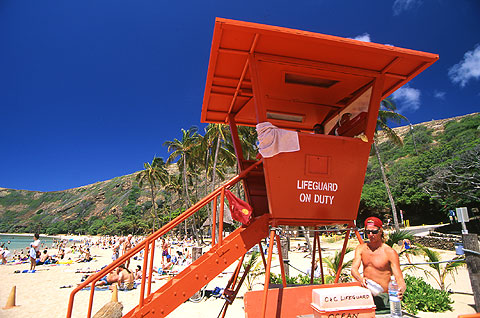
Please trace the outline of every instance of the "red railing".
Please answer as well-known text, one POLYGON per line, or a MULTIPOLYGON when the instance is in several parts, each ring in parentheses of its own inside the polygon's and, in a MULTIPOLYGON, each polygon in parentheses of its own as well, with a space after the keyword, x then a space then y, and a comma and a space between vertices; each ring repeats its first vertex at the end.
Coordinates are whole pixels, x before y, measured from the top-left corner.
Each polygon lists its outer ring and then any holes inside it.
POLYGON ((216 217, 217 209, 216 204, 218 195, 220 195, 219 235, 217 244, 221 245, 223 238, 223 230, 224 198, 225 190, 237 183, 247 175, 251 171, 260 165, 263 160, 259 160, 236 176, 231 179, 215 190, 164 226, 152 234, 126 253, 98 272, 90 276, 73 290, 70 295, 66 318, 71 318, 73 309, 74 299, 76 293, 91 284, 87 318, 91 317, 95 287, 95 283, 114 269, 124 263, 143 249, 144 253, 141 287, 140 291, 139 308, 143 306, 145 298, 151 294, 151 286, 153 270, 153 264, 155 245, 156 240, 170 231, 198 211, 207 204, 213 200, 214 204, 212 223, 212 246, 215 246, 216 217), (147 296, 145 296, 145 288, 147 282, 147 296), (148 272, 147 270, 147 261, 148 263, 148 272), (148 282, 146 279, 148 273, 148 282))

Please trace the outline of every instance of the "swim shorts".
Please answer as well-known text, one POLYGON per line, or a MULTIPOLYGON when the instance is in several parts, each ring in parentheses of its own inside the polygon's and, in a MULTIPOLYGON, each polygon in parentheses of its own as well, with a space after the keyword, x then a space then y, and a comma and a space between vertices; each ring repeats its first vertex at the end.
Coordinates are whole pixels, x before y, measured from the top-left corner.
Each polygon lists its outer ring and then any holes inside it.
POLYGON ((106 275, 99 280, 105 282, 105 285, 110 285, 107 279, 107 275, 106 275))

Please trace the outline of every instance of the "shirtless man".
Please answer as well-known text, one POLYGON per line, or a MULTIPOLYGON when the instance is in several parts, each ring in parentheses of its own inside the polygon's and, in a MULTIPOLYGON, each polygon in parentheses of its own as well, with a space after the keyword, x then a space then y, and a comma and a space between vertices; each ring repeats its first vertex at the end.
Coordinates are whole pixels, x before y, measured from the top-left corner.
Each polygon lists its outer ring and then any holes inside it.
MULTIPOLYGON (((126 254, 132 247, 132 241, 131 243, 132 235, 133 234, 129 234, 126 239, 124 244, 123 245, 123 250, 122 255, 126 254)), ((129 268, 130 262, 130 257, 126 262, 126 268, 129 268)))
MULTIPOLYGON (((406 287, 400 265, 398 253, 383 242, 383 224, 381 220, 375 217, 370 217, 365 220, 365 232, 370 242, 361 244, 355 249, 355 256, 352 264, 351 271, 353 277, 360 282, 363 287, 367 287, 367 280, 373 281, 382 287, 383 291, 379 296, 383 301, 384 307, 388 306, 388 297, 384 293, 388 293, 388 286, 391 275, 395 276, 396 281, 400 287, 399 296, 401 300, 406 287), (359 272, 360 264, 363 264, 363 277, 359 272)), ((375 303, 378 309, 383 309, 379 301, 381 301, 378 297, 374 297, 375 303)))
POLYGON ((81 257, 75 262, 90 262, 92 259, 90 252, 90 249, 87 247, 84 251, 81 247, 80 250, 80 252, 82 253, 81 257))
POLYGON ((162 264, 164 264, 165 260, 165 259, 169 254, 170 256, 170 252, 169 250, 170 246, 166 240, 163 237, 161 241, 162 255, 162 264))
POLYGON ((45 249, 41 255, 39 261, 38 260, 37 265, 42 265, 48 263, 48 262, 46 261, 51 260, 51 256, 49 255, 47 250, 45 249))
POLYGON ((103 277, 98 281, 96 282, 95 286, 107 286, 117 282, 118 281, 118 277, 117 270, 114 270, 112 271, 103 277))

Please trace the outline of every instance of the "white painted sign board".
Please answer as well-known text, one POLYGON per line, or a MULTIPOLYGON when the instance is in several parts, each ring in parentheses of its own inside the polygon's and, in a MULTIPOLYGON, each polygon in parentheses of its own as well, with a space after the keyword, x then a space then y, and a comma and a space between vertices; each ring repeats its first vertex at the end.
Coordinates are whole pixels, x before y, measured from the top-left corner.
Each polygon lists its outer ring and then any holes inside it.
POLYGON ((468 211, 466 207, 459 207, 461 208, 456 208, 456 213, 458 221, 459 222, 469 222, 469 220, 468 211))

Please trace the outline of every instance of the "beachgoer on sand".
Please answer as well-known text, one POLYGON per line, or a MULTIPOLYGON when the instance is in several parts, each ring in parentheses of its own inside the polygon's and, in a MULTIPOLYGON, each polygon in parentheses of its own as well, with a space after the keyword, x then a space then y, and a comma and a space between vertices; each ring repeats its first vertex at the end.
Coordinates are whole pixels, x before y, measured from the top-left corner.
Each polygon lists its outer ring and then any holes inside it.
POLYGON ((117 270, 118 275, 118 279, 119 289, 122 290, 130 290, 134 288, 134 282, 135 278, 133 273, 123 264, 120 264, 117 270))
POLYGON ((165 261, 165 259, 169 254, 170 256, 169 250, 170 246, 166 240, 164 239, 163 238, 161 242, 162 254, 162 265, 165 261))
POLYGON ((120 252, 121 246, 123 242, 123 238, 120 238, 115 244, 113 247, 113 249, 112 260, 114 261, 120 257, 120 252))
MULTIPOLYGON (((319 260, 318 258, 315 262, 314 273, 314 277, 317 278, 321 277, 321 270, 319 262, 319 260)), ((308 277, 312 276, 311 275, 311 266, 309 266, 306 272, 308 277)))
POLYGON ((365 220, 365 232, 369 240, 367 243, 363 243, 357 246, 351 269, 352 276, 364 287, 369 288, 372 292, 377 311, 383 312, 389 310, 388 285, 392 274, 400 288, 399 294, 401 300, 406 288, 406 286, 400 266, 399 257, 396 251, 383 242, 383 224, 381 220, 375 217, 370 217, 365 220), (363 263, 363 275, 360 274, 359 268, 363 263))
POLYGON ((142 273, 141 266, 139 265, 137 265, 135 272, 135 280, 140 280, 142 277, 142 273))
POLYGON ((399 242, 400 244, 398 245, 402 245, 402 249, 400 253, 404 253, 407 259, 409 264, 413 263, 412 262, 410 258, 409 252, 411 252, 408 250, 412 249, 412 244, 409 239, 404 239, 404 240, 399 242))
POLYGON ((47 249, 45 249, 38 260, 36 260, 36 265, 52 264, 52 258, 48 253, 47 249))
POLYGON ((171 257, 172 256, 168 255, 166 257, 166 262, 161 264, 162 265, 158 268, 154 267, 154 271, 156 271, 161 275, 166 275, 172 270, 174 265, 171 259, 171 257))
POLYGON ((7 247, 3 246, 5 245, 3 243, 2 246, 0 248, 0 259, 2 260, 2 264, 5 265, 7 262, 7 257, 11 254, 7 247))
POLYGON ((39 234, 37 233, 35 233, 33 238, 33 242, 31 243, 30 244, 29 256, 30 260, 30 270, 34 270, 36 265, 36 260, 40 255, 40 250, 39 252, 40 245, 39 234))
POLYGON ((75 262, 90 262, 92 259, 90 252, 90 250, 88 247, 84 249, 80 248, 80 251, 82 254, 78 260, 75 262))
MULTIPOLYGON (((128 252, 132 247, 132 241, 131 243, 132 238, 132 234, 129 234, 126 239, 124 244, 123 245, 123 250, 122 255, 128 252)), ((125 266, 128 268, 130 264, 130 257, 126 262, 125 266)))
MULTIPOLYGON (((99 280, 95 283, 95 286, 107 286, 117 282, 118 281, 118 277, 117 270, 114 270, 104 276, 99 280)), ((87 277, 89 276, 85 276, 85 280, 87 277)))

